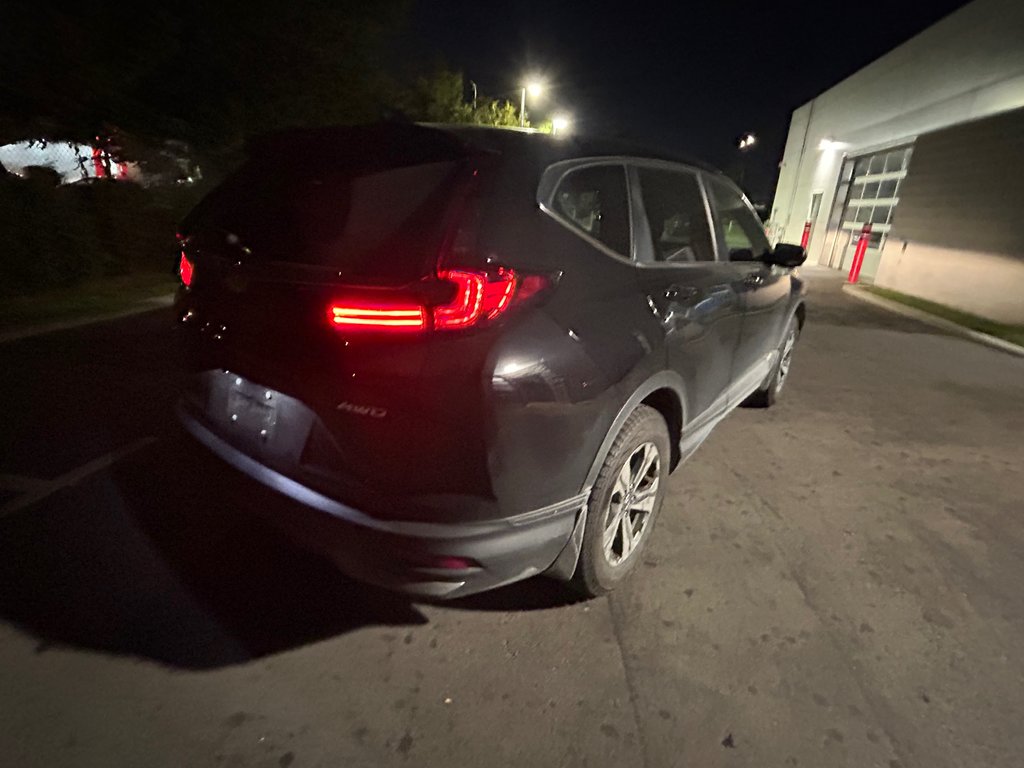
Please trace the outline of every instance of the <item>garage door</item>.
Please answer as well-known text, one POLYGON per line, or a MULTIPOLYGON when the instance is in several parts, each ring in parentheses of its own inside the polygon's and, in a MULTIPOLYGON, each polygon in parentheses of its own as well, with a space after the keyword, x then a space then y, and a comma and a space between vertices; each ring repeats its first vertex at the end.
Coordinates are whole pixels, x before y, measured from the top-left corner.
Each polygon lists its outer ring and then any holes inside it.
POLYGON ((849 269, 861 230, 866 223, 870 223, 872 231, 861 272, 861 278, 872 278, 877 270, 882 246, 891 226, 893 213, 898 204, 900 187, 907 174, 912 147, 906 146, 847 159, 839 179, 848 179, 841 186, 839 192, 845 191, 845 199, 837 194, 842 210, 838 232, 832 244, 832 253, 829 260, 831 266, 841 269, 849 269))

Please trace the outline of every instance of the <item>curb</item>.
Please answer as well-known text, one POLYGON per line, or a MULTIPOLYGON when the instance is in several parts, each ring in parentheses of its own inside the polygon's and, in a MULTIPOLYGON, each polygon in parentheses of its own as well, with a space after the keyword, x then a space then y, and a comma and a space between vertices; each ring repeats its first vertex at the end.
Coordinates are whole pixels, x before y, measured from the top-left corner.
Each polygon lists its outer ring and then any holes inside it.
POLYGON ((938 328, 1013 355, 1024 357, 1024 347, 981 332, 972 330, 953 322, 931 314, 873 294, 858 286, 845 284, 842 287, 843 292, 852 297, 894 313, 917 320, 933 327, 938 328))
POLYGON ((59 331, 71 329, 145 313, 171 306, 174 301, 175 294, 171 293, 166 295, 143 300, 132 307, 117 312, 83 317, 70 320, 22 328, 0 333, 0 344, 11 342, 59 331))

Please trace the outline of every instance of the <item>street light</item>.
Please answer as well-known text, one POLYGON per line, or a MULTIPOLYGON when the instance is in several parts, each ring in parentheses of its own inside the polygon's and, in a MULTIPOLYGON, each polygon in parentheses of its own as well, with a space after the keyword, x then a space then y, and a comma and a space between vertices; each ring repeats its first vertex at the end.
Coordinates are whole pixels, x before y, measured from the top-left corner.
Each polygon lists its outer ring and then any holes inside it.
POLYGON ((521 92, 520 127, 525 127, 526 117, 526 98, 528 92, 532 100, 542 95, 544 88, 543 84, 535 80, 528 83, 522 87, 521 92))
POLYGON ((737 144, 739 150, 742 156, 740 163, 738 185, 743 188, 744 185, 747 166, 747 153, 754 147, 757 142, 756 136, 749 132, 744 134, 738 139, 737 144))
POLYGON ((557 135, 560 133, 564 133, 569 131, 571 125, 571 121, 567 116, 561 115, 557 115, 552 118, 552 134, 557 135))

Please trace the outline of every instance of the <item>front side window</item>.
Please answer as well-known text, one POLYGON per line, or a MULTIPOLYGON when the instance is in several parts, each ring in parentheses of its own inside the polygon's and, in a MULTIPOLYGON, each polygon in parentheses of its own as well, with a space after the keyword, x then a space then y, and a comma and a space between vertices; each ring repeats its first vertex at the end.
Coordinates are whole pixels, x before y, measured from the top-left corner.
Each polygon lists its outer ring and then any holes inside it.
POLYGON ((708 191, 716 216, 720 248, 730 261, 751 261, 760 259, 771 249, 760 221, 750 209, 742 195, 730 185, 711 176, 708 180, 708 191))
POLYGON ((552 201, 553 210, 575 229, 602 243, 617 254, 628 258, 630 253, 630 233, 625 171, 622 165, 597 165, 582 168, 568 172, 559 183, 554 193, 552 201))

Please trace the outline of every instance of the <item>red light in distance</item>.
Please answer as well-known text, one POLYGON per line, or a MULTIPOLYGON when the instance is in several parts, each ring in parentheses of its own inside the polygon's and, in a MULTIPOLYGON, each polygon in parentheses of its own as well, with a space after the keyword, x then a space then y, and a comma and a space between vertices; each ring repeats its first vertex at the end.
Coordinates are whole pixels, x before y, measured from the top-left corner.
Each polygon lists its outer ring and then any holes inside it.
POLYGON ((179 263, 179 274, 182 282, 186 287, 190 287, 193 280, 194 272, 194 265, 182 252, 179 263))

